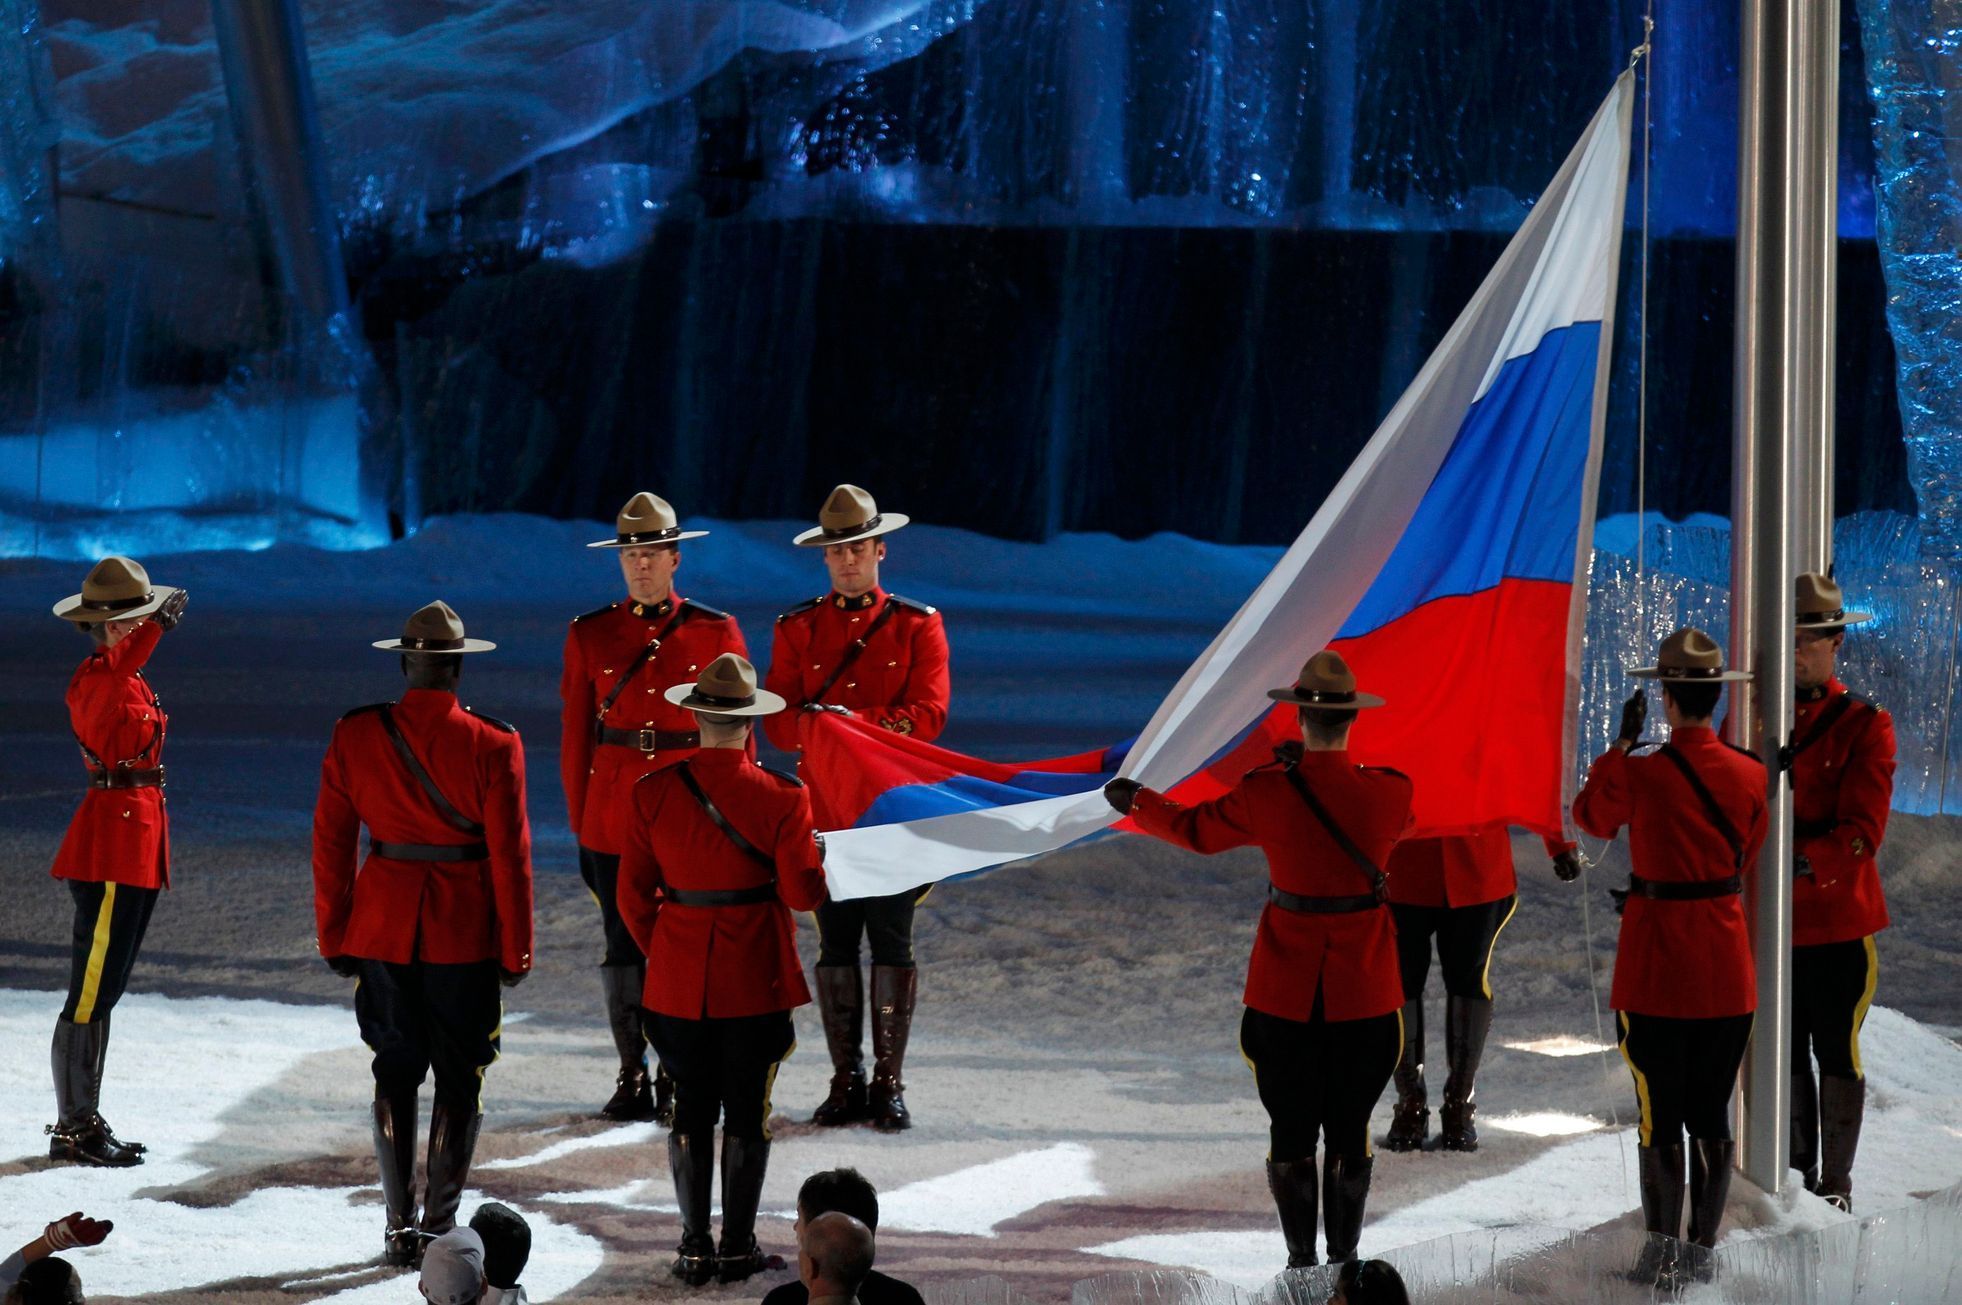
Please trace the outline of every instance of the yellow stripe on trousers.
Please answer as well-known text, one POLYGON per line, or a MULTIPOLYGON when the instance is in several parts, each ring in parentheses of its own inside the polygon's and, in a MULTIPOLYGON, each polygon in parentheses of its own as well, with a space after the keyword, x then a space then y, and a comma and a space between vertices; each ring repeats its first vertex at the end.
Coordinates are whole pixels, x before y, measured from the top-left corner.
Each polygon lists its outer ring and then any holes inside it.
POLYGON ((767 1142, 773 1138, 768 1124, 772 1114, 772 1106, 774 1087, 779 1071, 784 1063, 793 1055, 797 1047, 795 1037, 782 1057, 769 1067, 763 1099, 761 1128, 763 1139, 767 1142))
POLYGON ((77 1004, 73 1023, 84 1024, 90 1023, 96 1005, 112 932, 113 914, 117 884, 108 882, 103 885, 104 893, 94 930, 80 997, 77 1004))
POLYGON ((1859 1034, 1876 993, 1878 964, 1874 935, 1869 935, 1863 939, 1866 962, 1866 980, 1863 992, 1854 1010, 1850 1035, 1851 1062, 1855 1078, 1863 1080, 1864 1076, 1860 1051, 1859 1034))
POLYGON ((1623 1034, 1619 1048, 1632 1073, 1637 1090, 1639 1113, 1639 1139, 1642 1146, 1651 1146, 1653 1126, 1650 1096, 1646 1078, 1628 1053, 1627 1042, 1631 1032, 1627 1012, 1617 1012, 1623 1034))
POLYGON ((1516 890, 1506 915, 1492 935, 1481 972, 1481 987, 1486 1000, 1494 1000, 1494 995, 1489 979, 1489 973, 1492 957, 1495 951, 1497 938, 1516 913, 1519 901, 1516 890))

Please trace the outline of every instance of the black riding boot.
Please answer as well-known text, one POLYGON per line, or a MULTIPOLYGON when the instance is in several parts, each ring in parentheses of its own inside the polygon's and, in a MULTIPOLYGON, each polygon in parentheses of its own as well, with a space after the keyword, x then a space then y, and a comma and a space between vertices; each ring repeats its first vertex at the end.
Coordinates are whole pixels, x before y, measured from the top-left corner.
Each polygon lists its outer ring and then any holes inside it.
POLYGON ((709 1211, 715 1160, 714 1133, 697 1134, 671 1133, 668 1139, 668 1157, 682 1222, 682 1237, 671 1272, 690 1286, 701 1286, 715 1277, 717 1267, 714 1241, 709 1228, 709 1211))
POLYGON ((402 1267, 415 1263, 421 1242, 416 1230, 415 1173, 417 1121, 417 1099, 414 1090, 389 1096, 378 1087, 373 1104, 373 1136, 386 1212, 383 1263, 402 1267))
POLYGON ((106 1119, 102 1117, 99 1109, 100 1089, 103 1081, 107 1050, 111 1031, 111 1013, 100 1013, 93 1022, 98 1031, 96 1035, 96 1050, 92 1081, 92 1089, 98 1102, 97 1121, 105 1137, 113 1144, 141 1156, 147 1153, 147 1148, 142 1142, 128 1141, 117 1138, 106 1119))
POLYGON ((1475 1080, 1492 1020, 1493 1003, 1486 999, 1448 996, 1446 1010, 1446 1043, 1448 1070, 1440 1113, 1440 1145, 1443 1150, 1469 1152, 1477 1150, 1478 1136, 1473 1120, 1475 1080))
POLYGON ((1686 1268, 1690 1277, 1700 1281, 1709 1281, 1715 1272, 1711 1252, 1715 1246, 1728 1194, 1735 1155, 1735 1141, 1693 1138, 1689 1142, 1688 1224, 1685 1253, 1686 1268))
POLYGON ((867 1095, 862 1048, 865 1007, 862 971, 855 965, 821 965, 816 967, 817 1001, 833 1069, 828 1096, 813 1114, 813 1122, 823 1126, 841 1126, 865 1119, 867 1095))
POLYGON ((106 1167, 128 1167, 143 1163, 142 1148, 118 1142, 100 1117, 98 1107, 103 1048, 107 1033, 100 1022, 84 1023, 58 1018, 51 1045, 51 1065, 57 1100, 57 1123, 48 1127, 50 1159, 106 1167))
POLYGON ((723 1217, 718 1260, 718 1280, 728 1284, 746 1279, 768 1266, 755 1238, 755 1221, 766 1173, 771 1143, 766 1139, 732 1137, 725 1133, 722 1138, 721 1167, 723 1217))
POLYGON ((903 1098, 903 1066, 917 993, 917 971, 916 967, 872 966, 872 1036, 874 1055, 874 1074, 868 1093, 868 1113, 874 1126, 883 1131, 898 1131, 911 1127, 910 1115, 903 1098))
POLYGON ((1646 1238, 1630 1279, 1651 1286, 1673 1287, 1679 1282, 1684 1183, 1685 1148, 1680 1138, 1664 1145, 1638 1146, 1639 1180, 1646 1238))
POLYGON ((1809 1060, 1803 1068, 1794 1070, 1790 1076, 1791 1100, 1790 1167, 1801 1172, 1805 1190, 1817 1193, 1820 1185, 1819 1152, 1819 1104, 1817 1087, 1809 1060))
POLYGON ((421 1224, 423 1233, 439 1235, 452 1230, 468 1176, 482 1119, 481 1111, 458 1112, 439 1100, 432 1106, 427 1161, 427 1180, 421 1224))
POLYGON ((1287 1268, 1316 1266, 1317 1202, 1317 1176, 1314 1156, 1305 1159, 1283 1162, 1267 1161, 1266 1170, 1269 1188, 1276 1205, 1288 1255, 1287 1268))
POLYGON ((1818 1192, 1836 1207, 1850 1212, 1851 1175, 1863 1122, 1866 1087, 1863 1079, 1833 1075, 1822 1075, 1819 1085, 1821 1158, 1818 1192))
POLYGON ((1428 1135, 1429 1112, 1424 1074, 1424 1027, 1423 1004, 1421 999, 1406 1002, 1402 1010, 1403 1046, 1393 1077, 1397 1093, 1391 1125, 1384 1142, 1385 1148, 1396 1153, 1421 1150, 1428 1135))
POLYGON ((1373 1169, 1373 1158, 1368 1156, 1343 1156, 1330 1153, 1323 1157, 1323 1219, 1328 1263, 1339 1264, 1357 1258, 1357 1251, 1373 1169))
POLYGON ((600 1109, 601 1117, 623 1121, 654 1120, 656 1112, 640 1019, 640 1001, 644 984, 644 967, 639 965, 601 966, 601 979, 609 1027, 620 1060, 615 1092, 600 1109))

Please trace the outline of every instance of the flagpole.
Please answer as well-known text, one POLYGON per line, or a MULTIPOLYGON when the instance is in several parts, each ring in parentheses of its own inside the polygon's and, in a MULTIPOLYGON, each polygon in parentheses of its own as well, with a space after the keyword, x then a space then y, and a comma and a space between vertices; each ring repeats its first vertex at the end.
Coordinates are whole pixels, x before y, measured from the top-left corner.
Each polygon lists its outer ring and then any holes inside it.
POLYGON ((1793 692, 1792 652, 1796 450, 1815 446, 1823 414, 1818 383, 1808 384, 1807 373, 1831 354, 1825 313, 1831 301, 1812 266, 1819 257, 1833 168, 1813 158, 1836 137, 1815 120, 1831 106, 1822 79, 1837 75, 1837 26, 1825 40, 1823 23, 1805 13, 1818 0, 1743 0, 1740 82, 1737 310, 1732 541, 1732 655, 1735 663, 1756 670, 1756 682, 1736 688, 1727 719, 1732 741, 1750 747, 1753 721, 1763 720, 1755 748, 1767 764, 1768 834, 1747 891, 1757 965, 1757 1017, 1743 1069, 1740 1095, 1739 1168, 1762 1189, 1775 1194, 1787 1179, 1789 1106, 1792 808, 1779 757, 1791 731, 1793 692))

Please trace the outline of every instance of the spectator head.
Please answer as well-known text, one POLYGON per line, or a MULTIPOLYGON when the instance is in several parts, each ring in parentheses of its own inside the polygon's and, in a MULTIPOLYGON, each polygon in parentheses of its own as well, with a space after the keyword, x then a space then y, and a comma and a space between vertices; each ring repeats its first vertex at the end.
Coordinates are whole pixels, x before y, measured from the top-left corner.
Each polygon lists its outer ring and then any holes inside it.
POLYGON ((6 1305, 82 1305, 85 1299, 80 1276, 70 1263, 57 1256, 49 1256, 28 1264, 6 1296, 6 1305))
POLYGON ((1340 1267, 1328 1305, 1410 1305, 1410 1299, 1400 1274, 1392 1265, 1382 1260, 1350 1260, 1340 1267))
POLYGON ((874 1240, 872 1232, 863 1222, 848 1214, 835 1211, 817 1215, 804 1223, 799 1247, 799 1273, 812 1298, 855 1295, 871 1270, 874 1257, 874 1240))
POLYGON ((453 1230, 430 1241, 425 1249, 419 1286, 422 1296, 433 1305, 473 1305, 481 1299, 486 1285, 484 1269, 484 1243, 477 1233, 467 1228, 453 1230))
POLYGON ((490 1286, 506 1290, 515 1287, 528 1261, 531 1245, 531 1234, 527 1223, 518 1213, 502 1203, 488 1202, 481 1205, 470 1220, 469 1227, 480 1236, 484 1249, 484 1274, 490 1286))
POLYGON ((797 1205, 800 1223, 834 1211, 850 1215, 876 1234, 879 1220, 878 1198, 875 1187, 854 1168, 846 1167, 811 1174, 804 1182, 798 1192, 797 1205))

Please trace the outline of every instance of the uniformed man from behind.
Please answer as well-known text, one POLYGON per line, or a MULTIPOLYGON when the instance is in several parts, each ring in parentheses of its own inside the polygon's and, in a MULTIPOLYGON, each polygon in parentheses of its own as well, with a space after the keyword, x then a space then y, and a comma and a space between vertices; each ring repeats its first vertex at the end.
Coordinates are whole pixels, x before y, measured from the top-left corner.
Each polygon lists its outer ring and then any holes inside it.
POLYGON ((460 617, 440 600, 411 615, 400 638, 377 641, 373 647, 398 654, 408 687, 399 700, 355 709, 337 723, 323 765, 314 819, 313 866, 318 949, 334 972, 357 980, 355 1008, 363 1039, 374 1053, 373 1133, 386 1208, 385 1263, 411 1264, 424 1237, 452 1230, 481 1125, 483 1075, 499 1053, 502 1010, 500 986, 520 982, 532 968, 533 898, 522 744, 513 726, 458 704, 456 692, 465 656, 491 651, 494 643, 467 637, 460 617), (435 1081, 428 1142, 426 1188, 418 1220, 414 1182, 419 1086, 433 1068, 435 1081), (365 859, 357 844, 364 824, 370 836, 365 859))
POLYGON ((1297 707, 1302 747, 1252 771, 1228 794, 1189 809, 1127 778, 1111 781, 1105 795, 1144 832, 1207 855, 1252 844, 1265 854, 1271 878, 1248 969, 1240 1043, 1271 1125, 1267 1174, 1292 1268, 1316 1264, 1317 1140, 1325 1147, 1319 1189, 1328 1262, 1355 1259, 1374 1165, 1368 1135, 1370 1116, 1399 1059, 1402 992, 1384 865, 1411 822, 1412 782, 1399 771, 1353 764, 1347 747, 1358 711, 1383 706, 1383 698, 1357 691, 1356 678, 1339 654, 1325 649, 1307 660, 1295 683, 1267 695, 1297 707))
POLYGON ((1759 759, 1720 740, 1710 724, 1724 683, 1748 680, 1749 674, 1725 670, 1721 648, 1701 629, 1685 627, 1663 640, 1655 665, 1632 672, 1638 678, 1660 680, 1672 736, 1654 752, 1635 754, 1647 712, 1647 697, 1640 690, 1626 702, 1615 743, 1593 763, 1572 807, 1577 826, 1598 837, 1611 838, 1627 826, 1632 871, 1620 926, 1611 999, 1622 1051, 1634 1078, 1639 1105, 1639 1184, 1647 1239, 1631 1277, 1672 1290, 1689 1276, 1706 1277, 1727 1195, 1734 1156, 1729 1104, 1752 1027, 1757 998, 1749 924, 1740 894, 1766 835, 1767 777, 1759 759), (1683 1243, 1685 1132, 1688 1140, 1688 1250, 1683 1243))
POLYGON ((1858 1037, 1878 981, 1875 935, 1890 923, 1876 861, 1890 809, 1896 749, 1892 719, 1885 710, 1849 692, 1834 672, 1847 627, 1873 619, 1870 613, 1845 610, 1841 588, 1828 576, 1809 572, 1797 579, 1795 663, 1796 708, 1791 771, 1794 800, 1796 874, 1793 921, 1792 1166, 1802 1172, 1806 1187, 1843 1209, 1850 1209, 1851 1173, 1864 1115, 1865 1083, 1858 1037))
MULTIPOLYGON (((880 511, 870 493, 850 484, 836 487, 819 513, 819 525, 794 537, 797 546, 821 548, 832 588, 778 617, 766 686, 798 710, 765 719, 766 734, 783 751, 800 751, 811 713, 831 710, 877 727, 930 742, 945 725, 950 694, 948 646, 941 617, 935 608, 888 593, 879 583, 887 536, 910 522, 908 516, 880 511)), ((917 972, 912 946, 913 915, 925 888, 881 897, 828 903, 818 910, 820 953, 816 970, 819 1007, 834 1070, 829 1093, 812 1118, 821 1125, 843 1125, 866 1119, 885 1131, 908 1128, 911 1118, 903 1097, 903 1065, 917 993, 917 972), (870 940, 874 1071, 868 1086, 861 1054, 866 1001, 859 964, 861 940, 870 940)))
POLYGON ((668 1157, 684 1228, 673 1272, 691 1285, 744 1280, 767 1265, 753 1234, 770 1150, 770 1093, 779 1066, 795 1046, 791 1010, 810 1001, 797 951, 792 910, 811 910, 823 902, 825 890, 807 793, 797 780, 760 768, 749 757, 751 723, 785 708, 782 697, 757 688, 754 668, 738 654, 722 654, 688 682, 667 687, 666 700, 697 719, 703 746, 692 758, 643 778, 632 788, 618 885, 622 918, 648 959, 641 1001, 647 1037, 677 1081, 668 1157), (721 1120, 722 1233, 719 1247, 709 1234, 709 1213, 718 1115, 721 1120))
POLYGON ((638 778, 692 756, 699 742, 692 717, 660 697, 663 686, 697 673, 723 652, 747 653, 740 629, 732 616, 679 596, 674 585, 682 541, 702 537, 707 531, 680 529, 672 506, 649 492, 634 494, 617 516, 615 536, 591 543, 588 548, 616 550, 628 597, 573 619, 563 654, 560 768, 569 820, 579 848, 580 874, 599 906, 605 943, 600 972, 607 1019, 619 1060, 615 1091, 599 1113, 618 1120, 667 1119, 670 1088, 663 1074, 651 1082, 636 1004, 644 981, 644 961, 616 907, 616 880, 629 795, 638 778))

